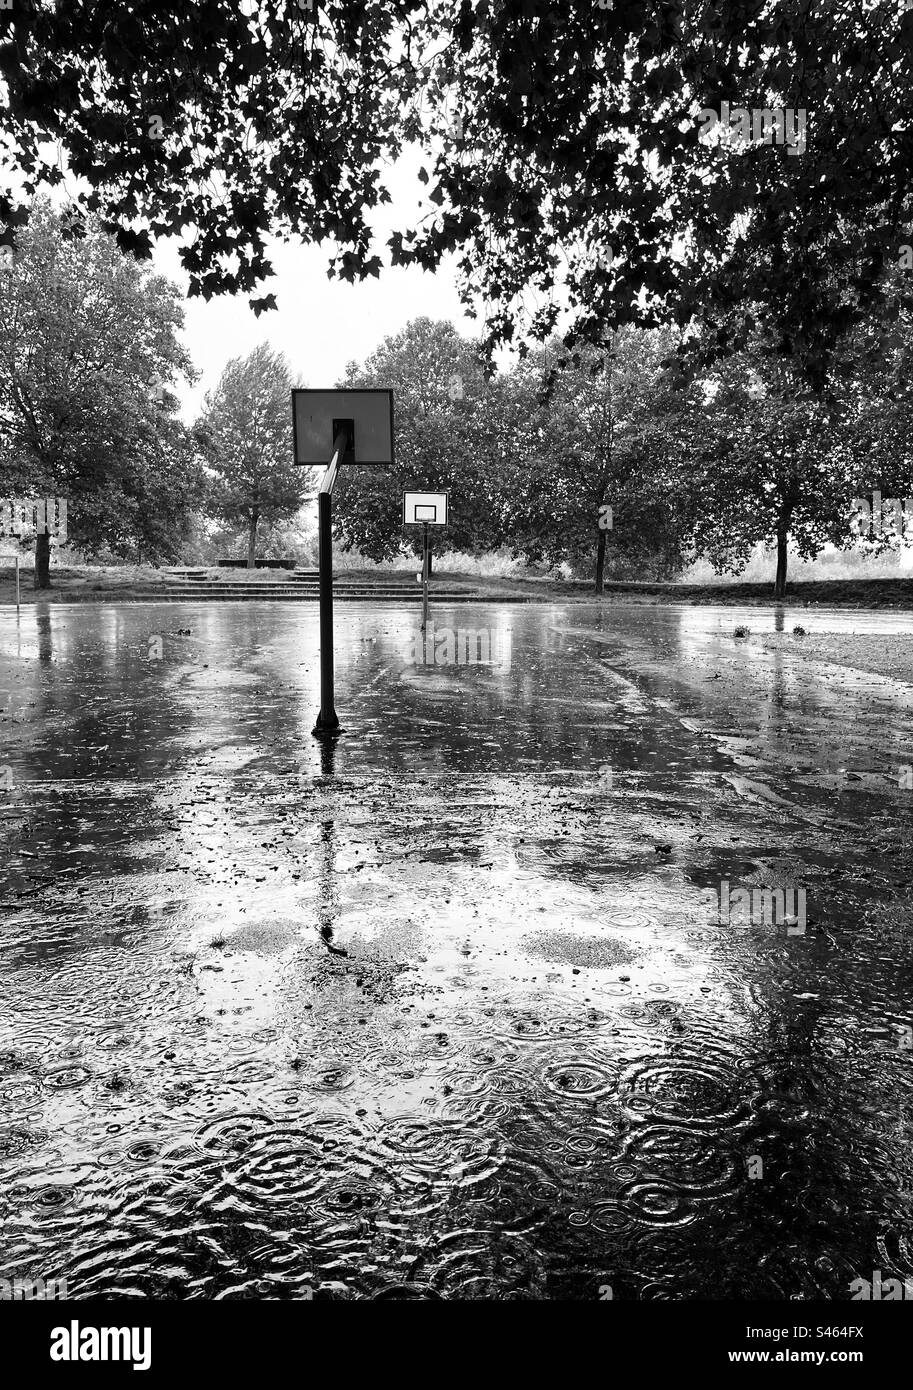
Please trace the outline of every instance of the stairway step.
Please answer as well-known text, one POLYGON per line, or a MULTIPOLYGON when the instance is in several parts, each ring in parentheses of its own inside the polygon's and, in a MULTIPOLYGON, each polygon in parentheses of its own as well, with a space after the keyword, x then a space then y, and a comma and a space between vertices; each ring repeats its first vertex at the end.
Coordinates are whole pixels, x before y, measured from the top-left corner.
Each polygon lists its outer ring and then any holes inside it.
MULTIPOLYGON (((319 592, 296 588, 277 592, 273 590, 264 593, 259 588, 239 589, 223 586, 210 590, 187 587, 147 587, 135 586, 123 591, 125 596, 157 598, 166 601, 212 601, 222 599, 244 599, 254 601, 319 601, 319 592)), ((421 602, 422 593, 410 591, 384 592, 376 589, 362 590, 334 590, 334 598, 339 601, 421 602)), ((484 595, 462 591, 438 591, 431 596, 434 602, 445 602, 482 599, 484 595)), ((99 596, 106 599, 117 598, 116 594, 110 591, 99 596)), ((83 590, 72 595, 87 594, 83 590)))

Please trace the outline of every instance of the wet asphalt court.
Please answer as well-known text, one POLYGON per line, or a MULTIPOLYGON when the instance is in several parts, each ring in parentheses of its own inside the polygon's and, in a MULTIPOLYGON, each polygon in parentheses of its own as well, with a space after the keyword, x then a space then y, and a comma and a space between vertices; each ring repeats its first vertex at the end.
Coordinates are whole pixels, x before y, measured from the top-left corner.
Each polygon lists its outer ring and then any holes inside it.
MULTIPOLYGON (((600 1299, 792 1297, 846 1299, 854 1277, 912 1275, 911 791, 898 786, 898 765, 913 763, 913 685, 808 660, 797 646, 770 653, 758 638, 778 626, 774 610, 708 607, 464 605, 434 609, 436 627, 510 629, 509 659, 496 668, 405 663, 417 609, 347 604, 337 607, 337 703, 345 733, 334 747, 311 739, 319 685, 316 605, 218 604, 55 605, 0 617, 0 1273, 66 1278, 70 1296, 600 1299), (720 883, 806 888, 805 930, 719 920, 710 898, 720 883)), ((801 614, 808 631, 913 632, 911 618, 858 612, 801 614)))

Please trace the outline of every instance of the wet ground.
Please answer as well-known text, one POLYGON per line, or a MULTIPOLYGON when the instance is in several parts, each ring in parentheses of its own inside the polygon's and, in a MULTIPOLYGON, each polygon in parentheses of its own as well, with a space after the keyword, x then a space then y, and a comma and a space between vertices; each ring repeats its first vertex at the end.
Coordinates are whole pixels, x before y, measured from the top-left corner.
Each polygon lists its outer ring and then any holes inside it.
POLYGON ((334 747, 311 739, 318 684, 317 609, 280 605, 141 605, 0 612, 0 1276, 66 1277, 70 1296, 532 1298, 665 1298, 848 1297, 851 1279, 913 1275, 912 833, 913 684, 821 660, 820 633, 871 632, 873 645, 913 633, 913 619, 883 614, 802 614, 814 650, 807 655, 772 609, 470 605, 434 613, 437 626, 511 629, 510 659, 496 667, 405 664, 415 610, 348 604, 337 611, 337 702, 346 732, 334 747), (712 896, 721 883, 806 889, 808 918, 802 923, 721 921, 712 896))

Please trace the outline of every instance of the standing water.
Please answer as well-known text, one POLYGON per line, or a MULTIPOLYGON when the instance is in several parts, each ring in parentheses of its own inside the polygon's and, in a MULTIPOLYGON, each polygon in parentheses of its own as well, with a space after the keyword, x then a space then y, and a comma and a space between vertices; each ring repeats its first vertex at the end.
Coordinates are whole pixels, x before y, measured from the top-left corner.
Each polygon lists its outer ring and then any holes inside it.
MULTIPOLYGON (((750 610, 756 637, 732 638, 743 615, 731 608, 464 605, 437 609, 434 647, 416 651, 414 612, 346 604, 337 615, 337 700, 344 733, 334 745, 311 739, 319 686, 316 611, 279 603, 38 608, 0 615, 0 1278, 26 1269, 65 1281, 70 1296, 453 1298, 850 1298, 852 1280, 911 1276, 911 800, 898 769, 913 762, 913 688, 892 678, 823 664, 762 638, 777 627, 774 614, 750 610), (461 660, 459 629, 489 633, 488 661, 461 660), (802 915, 788 908, 787 890, 804 890, 802 915)), ((913 631, 910 620, 855 613, 804 618, 806 625, 892 635, 913 631)))

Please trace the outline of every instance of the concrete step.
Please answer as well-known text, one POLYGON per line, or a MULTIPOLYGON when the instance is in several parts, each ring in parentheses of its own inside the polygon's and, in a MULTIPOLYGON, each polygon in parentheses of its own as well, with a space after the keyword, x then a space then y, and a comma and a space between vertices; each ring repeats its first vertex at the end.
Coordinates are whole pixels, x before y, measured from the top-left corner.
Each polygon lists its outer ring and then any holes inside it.
MULTIPOLYGON (((137 586, 125 591, 124 597, 153 598, 168 601, 209 601, 226 600, 267 601, 319 601, 319 591, 315 588, 262 586, 236 587, 227 584, 203 588, 199 586, 137 586)), ((334 589, 334 600, 339 601, 367 601, 419 603, 423 597, 417 585, 415 590, 403 589, 387 591, 376 588, 356 589, 349 587, 334 589)), ((484 595, 462 591, 433 591, 430 597, 435 602, 476 601, 484 595)), ((105 594, 105 598, 117 597, 112 594, 105 594)))
MULTIPOLYGON (((288 587, 280 589, 270 587, 264 590, 261 586, 236 586, 222 585, 209 588, 169 585, 165 586, 141 586, 146 591, 171 594, 188 593, 206 597, 223 595, 240 594, 267 598, 288 595, 303 597, 319 597, 318 587, 288 587)), ((358 588, 347 586, 334 586, 334 594, 341 596, 346 595, 393 598, 421 598, 421 590, 404 589, 358 588)), ((439 597, 452 591, 444 590, 432 591, 432 597, 439 597)), ((455 594, 466 591, 454 590, 455 594)))
MULTIPOLYGON (((201 595, 212 595, 236 593, 259 595, 267 598, 286 594, 319 596, 319 585, 286 586, 236 585, 231 584, 189 585, 175 583, 162 586, 140 585, 145 590, 152 590, 170 593, 185 592, 201 595)), ((363 596, 403 597, 408 598, 421 597, 421 586, 395 586, 334 584, 334 593, 338 595, 351 594, 363 596)), ((430 589, 431 596, 438 596, 449 593, 462 593, 466 590, 430 589)))

